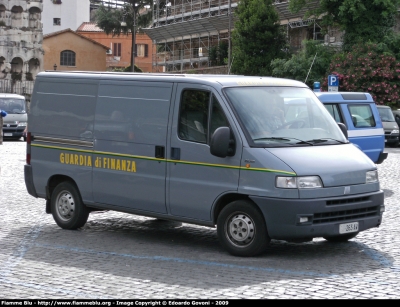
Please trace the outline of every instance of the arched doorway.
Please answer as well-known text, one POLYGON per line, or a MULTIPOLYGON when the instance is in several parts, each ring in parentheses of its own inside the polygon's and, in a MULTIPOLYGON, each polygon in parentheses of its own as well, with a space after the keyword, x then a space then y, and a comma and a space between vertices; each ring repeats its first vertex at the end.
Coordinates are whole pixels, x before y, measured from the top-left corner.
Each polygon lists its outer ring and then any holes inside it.
POLYGON ((29 10, 29 27, 32 28, 40 28, 41 22, 41 11, 39 8, 35 7, 31 7, 29 10))
POLYGON ((20 6, 13 6, 11 10, 11 27, 18 27, 16 28, 22 27, 22 23, 23 19, 22 18, 23 8, 20 6))
POLYGON ((23 62, 23 61, 20 57, 16 57, 12 59, 11 64, 11 79, 15 81, 19 81, 22 80, 23 62))
POLYGON ((9 25, 9 21, 6 15, 6 7, 2 4, 0 4, 0 27, 5 27, 9 25))
POLYGON ((39 73, 40 69, 40 63, 38 59, 37 58, 33 58, 29 60, 28 65, 28 71, 26 74, 26 80, 29 81, 33 81, 37 74, 39 73))

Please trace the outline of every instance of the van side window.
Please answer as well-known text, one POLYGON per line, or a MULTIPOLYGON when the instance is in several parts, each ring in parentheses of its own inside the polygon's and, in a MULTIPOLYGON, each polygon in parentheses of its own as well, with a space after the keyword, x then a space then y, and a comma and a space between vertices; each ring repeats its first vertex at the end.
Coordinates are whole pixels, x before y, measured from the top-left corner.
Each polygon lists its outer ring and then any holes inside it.
POLYGON ((181 139, 191 141, 202 143, 207 143, 217 128, 225 126, 230 126, 223 111, 216 97, 209 92, 198 90, 185 90, 182 94, 182 99, 180 109, 178 134, 181 139), (210 95, 211 97, 211 115, 209 121, 210 107, 210 95))
POLYGON ((210 126, 210 138, 218 127, 229 127, 229 124, 223 111, 218 101, 214 95, 212 95, 212 108, 210 126))
POLYGON ((338 123, 344 123, 342 116, 339 109, 339 105, 337 104, 324 104, 325 107, 331 115, 335 120, 338 123))
POLYGON ((359 128, 371 127, 375 127, 376 123, 371 109, 370 105, 348 105, 348 108, 351 115, 352 120, 354 127, 359 128))
POLYGON ((179 119, 179 123, 178 134, 181 139, 197 142, 203 143, 207 143, 207 134, 210 94, 211 93, 207 91, 195 90, 184 90, 181 97, 181 101, 179 119))

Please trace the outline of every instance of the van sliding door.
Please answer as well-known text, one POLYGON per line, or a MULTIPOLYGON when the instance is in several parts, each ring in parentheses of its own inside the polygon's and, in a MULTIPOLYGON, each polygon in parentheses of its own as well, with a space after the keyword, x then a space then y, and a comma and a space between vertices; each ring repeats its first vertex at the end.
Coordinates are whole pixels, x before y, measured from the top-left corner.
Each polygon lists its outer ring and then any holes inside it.
POLYGON ((93 175, 93 190, 95 202, 135 210, 141 210, 162 213, 166 212, 165 194, 166 160, 165 153, 172 84, 153 82, 125 81, 101 81, 99 88, 98 100, 96 108, 94 129, 95 145, 93 175))

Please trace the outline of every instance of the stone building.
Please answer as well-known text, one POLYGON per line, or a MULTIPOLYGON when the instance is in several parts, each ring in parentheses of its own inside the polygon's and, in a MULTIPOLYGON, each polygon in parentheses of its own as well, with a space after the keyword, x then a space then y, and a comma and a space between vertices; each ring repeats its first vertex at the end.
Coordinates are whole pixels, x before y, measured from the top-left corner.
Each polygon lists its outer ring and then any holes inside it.
POLYGON ((32 81, 38 72, 43 70, 43 56, 42 41, 43 39, 41 18, 43 7, 43 0, 0 0, 0 92, 8 92, 13 91, 23 95, 25 91, 29 91, 28 87, 33 85, 25 85, 20 82, 18 84, 20 88, 18 91, 12 88, 16 86, 16 81, 32 81))

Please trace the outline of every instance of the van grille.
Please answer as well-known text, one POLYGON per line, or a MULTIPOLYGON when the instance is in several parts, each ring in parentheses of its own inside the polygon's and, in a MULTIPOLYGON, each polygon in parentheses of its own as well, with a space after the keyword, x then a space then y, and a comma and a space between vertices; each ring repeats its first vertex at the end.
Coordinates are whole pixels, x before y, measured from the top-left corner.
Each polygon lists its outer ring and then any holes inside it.
POLYGON ((7 126, 8 124, 3 124, 3 128, 16 128, 18 125, 16 124, 9 124, 9 127, 7 126))
POLYGON ((330 212, 319 213, 315 213, 313 219, 313 224, 317 224, 328 223, 338 221, 342 221, 355 219, 368 217, 375 216, 380 214, 380 205, 371 207, 356 209, 338 211, 330 212))
POLYGON ((365 202, 369 200, 369 197, 359 197, 357 198, 350 198, 346 199, 332 200, 326 202, 327 207, 328 206, 335 205, 349 204, 354 203, 365 202))

